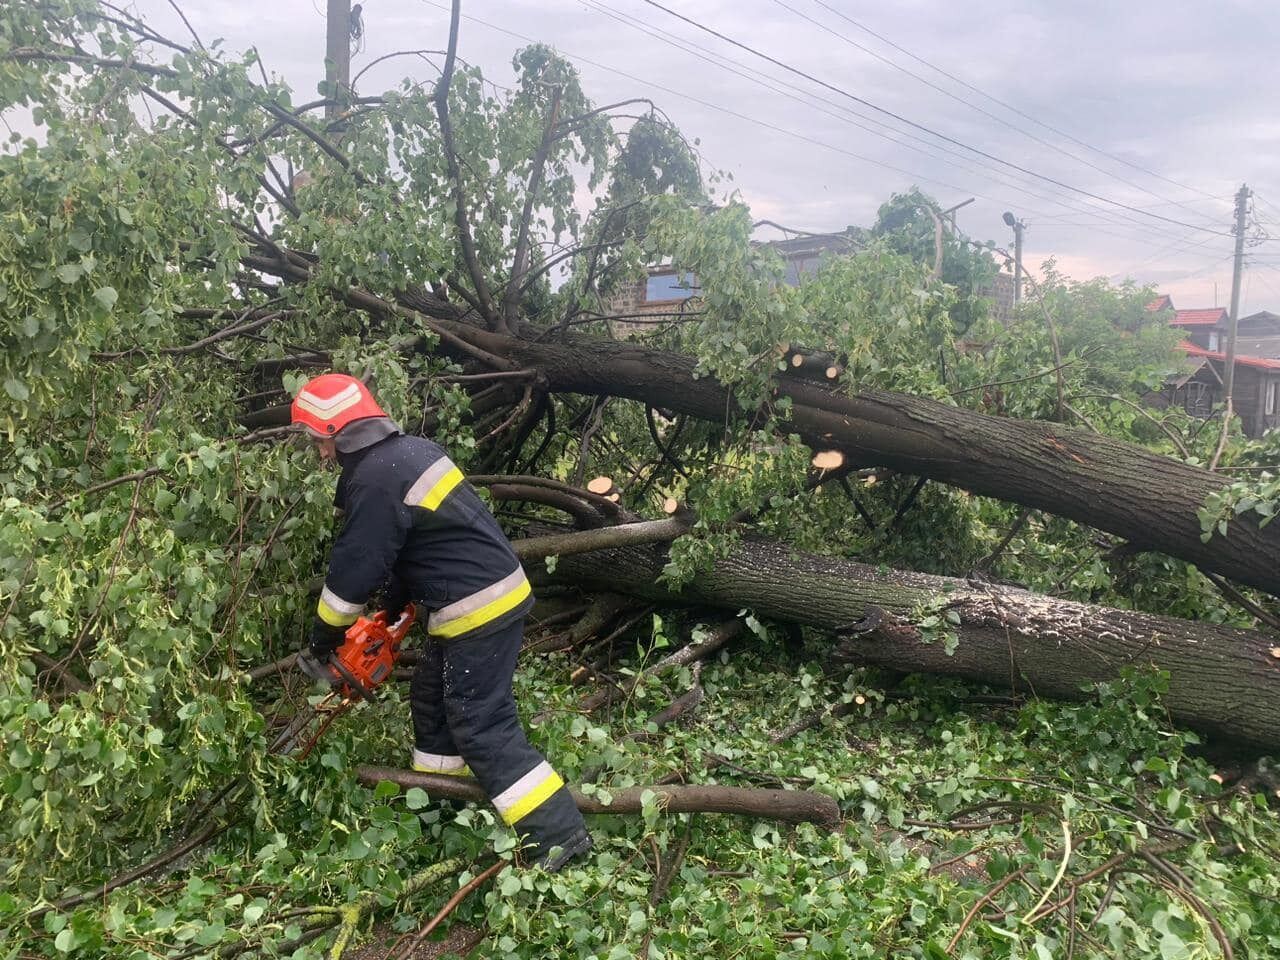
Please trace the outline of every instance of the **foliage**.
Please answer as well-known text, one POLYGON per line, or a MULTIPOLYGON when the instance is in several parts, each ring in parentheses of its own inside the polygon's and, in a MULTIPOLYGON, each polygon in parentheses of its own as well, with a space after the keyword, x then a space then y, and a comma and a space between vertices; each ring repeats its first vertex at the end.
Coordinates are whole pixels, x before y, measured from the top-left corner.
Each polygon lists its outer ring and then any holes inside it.
MULTIPOLYGON (((993 556, 1018 512, 937 484, 864 471, 814 488, 807 448, 786 431, 787 404, 772 389, 781 344, 829 351, 841 361, 841 390, 898 389, 1007 416, 1059 418, 1057 363, 1040 303, 1057 324, 1067 415, 1165 452, 1205 460, 1212 441, 1176 410, 1149 416, 1133 404, 1172 367, 1172 335, 1140 310, 1146 291, 1049 277, 1006 330, 977 298, 994 267, 987 254, 946 234, 941 277, 931 277, 934 202, 917 192, 890 200, 864 250, 830 260, 800 288, 788 287, 778 251, 751 242, 752 214, 739 196, 709 200, 722 177, 702 174, 692 145, 653 108, 630 125, 590 101, 570 63, 540 44, 516 53, 516 87, 505 95, 461 65, 447 93, 479 276, 464 253, 433 92, 410 80, 381 96, 351 98, 340 121, 328 125, 250 54, 161 42, 129 14, 85 0, 44 0, 0 7, 0 110, 30 121, 0 152, 0 424, 7 445, 0 461, 0 875, 0 956, 205 957, 248 949, 300 958, 320 956, 326 940, 304 943, 312 924, 369 894, 378 920, 434 909, 440 888, 416 885, 431 866, 515 845, 490 810, 432 806, 421 792, 358 787, 353 766, 400 755, 407 727, 401 690, 346 717, 305 761, 266 756, 270 724, 305 701, 306 688, 245 673, 297 649, 331 524, 332 478, 287 437, 243 427, 323 367, 364 375, 405 428, 434 432, 464 468, 507 465, 580 481, 588 469, 625 481, 628 506, 641 512, 672 494, 696 508, 698 528, 674 548, 668 577, 687 580, 742 533, 734 518, 800 548, 940 573, 965 574, 990 557, 991 574, 1063 595, 1214 620, 1245 620, 1184 563, 1124 553, 1078 525, 1035 515, 993 556), (683 321, 654 329, 652 341, 695 356, 700 374, 733 385, 748 416, 695 424, 626 401, 555 397, 517 409, 521 386, 467 390, 428 318, 466 314, 480 284, 503 291, 522 224, 544 245, 517 291, 523 319, 601 331, 609 294, 657 261, 697 275, 703 293, 683 321), (205 821, 226 831, 167 872, 27 925, 26 911, 137 865, 205 821), (539 190, 532 162, 554 117, 539 190)), ((936 956, 989 884, 1026 865, 1029 878, 965 935, 958 956, 1047 956, 1063 952, 1064 916, 1017 925, 1054 875, 1062 818, 1078 839, 1068 878, 1173 828, 1201 838, 1172 856, 1236 941, 1277 949, 1274 816, 1256 796, 1223 793, 1159 712, 1160 678, 1135 677, 1071 706, 974 707, 960 685, 824 670, 768 640, 768 626, 749 618, 758 645, 703 670, 708 705, 689 725, 657 731, 645 718, 694 680, 688 670, 643 680, 610 717, 581 716, 567 658, 531 659, 519 677, 521 702, 544 708, 537 736, 571 779, 600 767, 602 790, 679 775, 813 788, 837 797, 849 819, 838 832, 646 811, 641 820, 603 819, 598 857, 561 877, 508 870, 459 916, 486 924, 497 956, 631 956, 647 934, 650 955, 936 956), (651 903, 652 869, 689 833, 688 854, 668 895, 651 903), (911 825, 955 819, 975 803, 1018 812, 978 831, 911 825), (781 742, 770 736, 806 711, 835 703, 858 708, 781 742), (1198 831, 1247 844, 1234 860, 1198 831), (945 870, 938 862, 963 854, 974 869, 945 870)), ((1200 912, 1149 874, 1081 886, 1076 911, 1097 913, 1089 949, 1170 958, 1215 949, 1200 912)), ((1273 478, 1261 472, 1206 507, 1207 530, 1227 516, 1270 511, 1273 478)), ((1247 469, 1274 460, 1274 441, 1228 448, 1224 463, 1247 469)), ((632 671, 692 625, 673 618, 637 648, 632 671)), ((513 532, 531 515, 501 510, 513 532)))

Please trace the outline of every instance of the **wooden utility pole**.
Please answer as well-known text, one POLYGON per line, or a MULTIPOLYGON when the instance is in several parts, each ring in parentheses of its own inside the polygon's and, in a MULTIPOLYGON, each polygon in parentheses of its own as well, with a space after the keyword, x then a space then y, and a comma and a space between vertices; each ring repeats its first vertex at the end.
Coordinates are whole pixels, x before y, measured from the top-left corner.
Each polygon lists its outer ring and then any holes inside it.
POLYGON ((1244 246, 1248 201, 1251 195, 1248 185, 1243 185, 1236 195, 1235 244, 1233 278, 1224 366, 1224 398, 1226 406, 1226 416, 1230 416, 1232 404, 1235 359, 1244 246))
POLYGON ((350 88, 351 0, 327 0, 327 19, 325 73, 327 94, 331 101, 326 108, 326 119, 331 121, 343 112, 350 88))
POLYGON ((1015 245, 1014 250, 1015 276, 1014 301, 1015 306, 1021 303, 1023 274, 1022 261, 1022 250, 1023 232, 1025 228, 1024 222, 1018 219, 1010 212, 1006 211, 1002 217, 1003 221, 1014 230, 1015 245))

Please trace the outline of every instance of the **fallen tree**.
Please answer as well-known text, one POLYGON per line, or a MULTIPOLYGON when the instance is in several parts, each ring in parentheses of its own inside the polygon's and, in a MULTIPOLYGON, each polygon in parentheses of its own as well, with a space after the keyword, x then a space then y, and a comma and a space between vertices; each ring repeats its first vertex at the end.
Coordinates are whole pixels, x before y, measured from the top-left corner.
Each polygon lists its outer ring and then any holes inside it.
MULTIPOLYGON (((1124 537, 1135 551, 1156 551, 1185 559, 1208 571, 1280 596, 1280 525, 1261 526, 1251 515, 1234 519, 1227 535, 1216 534, 1204 541, 1198 511, 1229 482, 1221 475, 1152 452, 1136 444, 1061 424, 994 416, 933 400, 887 391, 866 390, 850 395, 827 386, 783 375, 775 378, 776 395, 792 401, 786 426, 816 450, 838 450, 859 466, 881 466, 1048 512, 1124 537)), ((440 347, 457 358, 474 361, 477 349, 503 370, 528 369, 547 392, 625 398, 714 422, 724 422, 728 411, 750 420, 751 413, 740 408, 732 389, 697 373, 694 358, 637 344, 582 337, 560 342, 546 339, 543 331, 528 331, 527 337, 496 333, 447 317, 461 312, 436 302, 429 325, 451 336, 440 347)), ((385 316, 405 307, 362 293, 350 298, 359 308, 385 316)), ((288 406, 246 416, 246 426, 287 422, 288 406)), ((258 258, 254 265, 270 271, 272 261, 258 258)))
POLYGON ((666 603, 693 603, 735 609, 749 607, 763 618, 821 628, 833 655, 901 670, 958 676, 1042 696, 1079 698, 1091 683, 1117 678, 1124 667, 1151 667, 1167 672, 1170 686, 1162 701, 1176 721, 1225 737, 1270 749, 1280 746, 1280 662, 1273 639, 1258 632, 1067 601, 982 582, 879 569, 852 561, 797 552, 783 543, 746 541, 679 590, 669 591, 658 581, 667 559, 664 547, 631 546, 561 559, 549 581, 587 585, 666 603))
MULTIPOLYGON (((949 483, 976 493, 1050 512, 1126 538, 1137 549, 1163 552, 1271 593, 1280 594, 1280 524, 1261 527, 1251 518, 1233 521, 1228 535, 1202 540, 1198 510, 1228 482, 1221 476, 1100 434, 1056 424, 997 417, 919 397, 883 391, 862 391, 852 397, 819 385, 782 376, 776 379, 777 394, 793 401, 788 426, 816 449, 839 449, 859 465, 880 466, 949 483)), ((459 324, 446 324, 448 329, 485 350, 536 371, 552 391, 624 397, 716 422, 737 405, 731 391, 707 376, 697 377, 692 358, 631 343, 580 339, 565 344, 510 337, 459 324)))

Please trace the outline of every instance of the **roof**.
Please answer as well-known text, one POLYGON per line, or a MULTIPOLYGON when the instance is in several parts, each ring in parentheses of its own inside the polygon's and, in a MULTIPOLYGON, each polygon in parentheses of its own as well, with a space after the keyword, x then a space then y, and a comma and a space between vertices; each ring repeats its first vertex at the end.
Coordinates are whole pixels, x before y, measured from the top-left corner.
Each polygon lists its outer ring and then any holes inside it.
POLYGON ((1175 309, 1170 295, 1161 295, 1146 305, 1146 310, 1152 312, 1157 312, 1164 309, 1175 309))
MULTIPOLYGON (((1267 358, 1244 355, 1238 355, 1234 358, 1236 364, 1262 369, 1280 371, 1280 359, 1267 358)), ((1179 343, 1179 347, 1190 357, 1221 361, 1225 362, 1225 354, 1221 352, 1209 351, 1185 340, 1179 343)))
POLYGON ((1227 312, 1225 308, 1177 310, 1173 320, 1169 322, 1173 326, 1211 326, 1227 321, 1227 312))

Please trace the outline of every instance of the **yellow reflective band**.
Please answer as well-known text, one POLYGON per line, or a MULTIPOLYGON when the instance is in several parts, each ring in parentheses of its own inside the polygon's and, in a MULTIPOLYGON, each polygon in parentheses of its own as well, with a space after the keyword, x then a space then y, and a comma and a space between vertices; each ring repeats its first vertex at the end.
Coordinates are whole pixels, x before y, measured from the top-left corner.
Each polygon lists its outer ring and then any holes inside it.
POLYGON ((506 614, 523 602, 531 594, 531 585, 523 576, 520 583, 511 590, 465 616, 437 625, 431 625, 429 631, 431 635, 443 638, 452 638, 478 628, 506 614))
POLYGON ((547 776, 538 782, 518 800, 501 813, 507 825, 513 825, 542 804, 564 785, 563 781, 559 774, 552 770, 547 776))
POLYGON ((335 627, 346 627, 354 623, 358 618, 358 614, 345 614, 335 609, 327 603, 322 596, 317 607, 317 613, 324 622, 335 627))
POLYGON ((435 511, 445 498, 463 479, 463 475, 460 469, 455 466, 430 488, 418 505, 428 510, 435 511))

